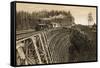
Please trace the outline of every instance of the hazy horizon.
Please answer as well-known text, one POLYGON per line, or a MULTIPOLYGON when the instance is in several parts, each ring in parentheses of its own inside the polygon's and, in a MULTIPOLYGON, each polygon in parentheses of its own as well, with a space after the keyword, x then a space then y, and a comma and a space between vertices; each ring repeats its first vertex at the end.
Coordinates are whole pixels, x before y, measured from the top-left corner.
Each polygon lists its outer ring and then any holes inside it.
MULTIPOLYGON (((65 12, 70 11, 72 15, 73 15, 75 19, 75 23, 77 24, 88 25, 88 13, 90 13, 91 11, 95 24, 96 22, 96 7, 87 7, 73 6, 68 6, 56 5, 52 5, 40 4, 36 4, 22 3, 18 3, 17 2, 16 7, 17 12, 21 11, 25 11, 31 13, 35 11, 36 12, 45 10, 48 11, 54 10, 63 11, 67 11, 65 12)), ((93 24, 92 22, 91 24, 93 24)))

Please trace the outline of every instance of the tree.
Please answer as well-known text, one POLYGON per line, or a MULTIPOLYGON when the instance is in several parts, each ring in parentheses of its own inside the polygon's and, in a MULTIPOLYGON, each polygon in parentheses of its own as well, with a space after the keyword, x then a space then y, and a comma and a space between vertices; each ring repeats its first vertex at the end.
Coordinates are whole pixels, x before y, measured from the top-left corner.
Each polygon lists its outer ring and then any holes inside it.
POLYGON ((93 21, 94 23, 91 11, 88 15, 88 27, 93 21))

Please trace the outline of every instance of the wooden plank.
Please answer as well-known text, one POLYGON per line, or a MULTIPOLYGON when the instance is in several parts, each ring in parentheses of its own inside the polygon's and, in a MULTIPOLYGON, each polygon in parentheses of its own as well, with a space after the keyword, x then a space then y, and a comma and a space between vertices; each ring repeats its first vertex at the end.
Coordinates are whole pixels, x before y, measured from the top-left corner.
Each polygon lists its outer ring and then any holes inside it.
POLYGON ((44 46, 41 36, 41 34, 39 34, 40 41, 44 52, 42 52, 46 54, 44 54, 47 64, 48 62, 48 58, 47 60, 46 52, 44 46))
POLYGON ((36 42, 36 37, 33 36, 31 39, 32 39, 35 49, 39 62, 39 64, 42 64, 41 58, 37 47, 36 42))
POLYGON ((48 44, 46 34, 46 32, 42 32, 43 37, 45 42, 45 45, 44 45, 48 55, 48 57, 46 56, 50 61, 47 60, 47 63, 53 63, 51 61, 50 54, 48 48, 48 44))

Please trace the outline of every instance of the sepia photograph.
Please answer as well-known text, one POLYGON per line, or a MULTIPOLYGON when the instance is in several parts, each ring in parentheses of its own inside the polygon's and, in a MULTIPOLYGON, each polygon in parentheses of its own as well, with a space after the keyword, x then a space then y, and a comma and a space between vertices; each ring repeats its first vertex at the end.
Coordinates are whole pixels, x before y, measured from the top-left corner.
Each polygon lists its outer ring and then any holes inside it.
POLYGON ((16 6, 16 46, 16 64, 17 66, 24 65, 31 65, 54 64, 71 63, 86 62, 97 61, 97 8, 96 6, 92 6, 70 5, 51 4, 41 3, 29 3, 25 2, 19 3, 17 1, 16 6))

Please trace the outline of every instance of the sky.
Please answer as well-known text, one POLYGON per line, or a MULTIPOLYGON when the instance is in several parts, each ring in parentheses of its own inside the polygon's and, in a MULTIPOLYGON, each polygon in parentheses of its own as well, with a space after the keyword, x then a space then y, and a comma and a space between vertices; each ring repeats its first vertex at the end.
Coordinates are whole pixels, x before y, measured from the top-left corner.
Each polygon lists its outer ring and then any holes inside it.
POLYGON ((75 19, 75 23, 77 24, 88 25, 88 15, 91 11, 92 15, 92 18, 93 16, 94 22, 90 23, 90 25, 95 24, 93 23, 95 22, 96 24, 96 7, 89 7, 75 6, 69 6, 57 5, 53 5, 43 4, 39 4, 25 3, 17 3, 16 6, 16 10, 19 11, 26 11, 30 13, 32 13, 34 10, 36 12, 44 10, 51 11, 52 10, 65 11, 70 11, 72 15, 73 15, 75 19))

